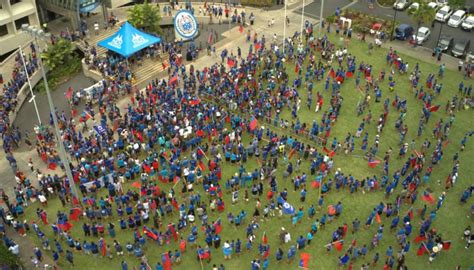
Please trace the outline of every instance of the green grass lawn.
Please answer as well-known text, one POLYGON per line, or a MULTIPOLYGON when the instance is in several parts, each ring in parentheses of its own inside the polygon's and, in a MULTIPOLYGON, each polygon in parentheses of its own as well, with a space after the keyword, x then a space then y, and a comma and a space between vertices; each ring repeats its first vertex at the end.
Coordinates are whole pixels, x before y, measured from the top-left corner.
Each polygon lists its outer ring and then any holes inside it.
MULTIPOLYGON (((414 229, 410 239, 413 245, 406 257, 406 263, 410 269, 451 269, 460 264, 464 270, 474 266, 474 258, 471 250, 464 249, 464 240, 459 240, 465 227, 473 221, 468 217, 470 210, 470 204, 460 206, 459 199, 462 191, 472 183, 473 167, 471 167, 473 154, 472 142, 468 142, 466 150, 460 154, 460 163, 459 178, 454 188, 449 191, 445 202, 432 226, 442 233, 443 239, 453 241, 451 250, 442 252, 432 264, 428 263, 428 256, 416 257, 417 244, 413 243, 414 237, 418 234, 420 218, 415 214, 414 229)), ((325 198, 325 206, 341 201, 344 206, 342 215, 316 234, 310 246, 306 247, 305 251, 311 254, 309 269, 337 269, 338 257, 344 254, 334 250, 328 255, 324 246, 330 241, 332 231, 346 223, 350 225, 356 217, 364 223, 373 207, 381 201, 392 202, 400 190, 400 185, 393 195, 387 201, 382 192, 350 194, 346 189, 338 193, 334 189, 325 198)), ((375 121, 382 112, 384 99, 388 97, 392 100, 396 94, 402 98, 407 99, 408 109, 406 120, 409 130, 406 141, 416 140, 418 149, 426 137, 434 142, 431 135, 435 122, 441 118, 447 121, 448 115, 443 109, 448 99, 457 94, 457 87, 462 77, 458 72, 447 70, 443 81, 444 87, 441 95, 436 97, 433 103, 442 105, 441 109, 433 115, 422 136, 417 139, 416 132, 423 102, 415 98, 408 81, 408 75, 394 75, 397 84, 395 92, 389 92, 387 79, 381 85, 383 92, 382 103, 375 103, 374 94, 370 105, 375 121)), ((271 247, 270 269, 298 269, 299 253, 289 266, 285 263, 277 264, 274 255, 279 244, 278 235, 281 226, 291 231, 292 245, 300 234, 305 235, 313 223, 305 216, 301 224, 292 227, 290 216, 282 216, 260 221, 260 229, 257 234, 258 241, 250 252, 243 251, 240 257, 234 257, 230 260, 224 261, 222 251, 213 249, 213 258, 211 264, 204 263, 204 269, 211 269, 212 264, 224 264, 227 269, 250 269, 250 261, 258 256, 257 246, 263 232, 267 233, 271 247)), ((459 149, 461 140, 465 132, 472 127, 472 111, 465 110, 457 112, 441 164, 434 167, 429 186, 434 192, 436 199, 444 189, 444 182, 453 165, 452 157, 459 149), (437 180, 441 181, 443 185, 437 185, 437 180)), ((342 141, 348 132, 355 133, 363 115, 357 118, 355 108, 362 95, 355 87, 355 79, 351 78, 344 83, 341 92, 344 100, 340 115, 332 130, 329 145, 334 135, 342 141)), ((226 208, 224 214, 215 213, 209 214, 209 222, 221 217, 223 222, 222 241, 241 239, 245 251, 245 224, 238 229, 228 224, 226 217, 228 211, 236 214, 244 208, 250 217, 255 207, 255 200, 241 201, 235 205, 230 204, 230 194, 224 194, 226 208)), ((345 155, 339 152, 335 157, 335 168, 340 168, 346 174, 351 174, 360 179, 370 175, 382 175, 382 163, 375 169, 369 169, 360 149, 361 139, 357 139, 354 154, 345 155)), ((390 105, 389 120, 381 135, 379 157, 391 146, 394 150, 390 166, 390 175, 404 163, 405 159, 397 160, 399 135, 394 126, 399 113, 390 105)), ((385 62, 386 49, 377 48, 371 57, 367 53, 367 45, 352 39, 349 52, 357 57, 357 65, 361 62, 370 62, 373 67, 373 74, 378 74, 383 69, 389 74, 390 68, 385 62)), ((78 269, 120 269, 120 260, 126 260, 131 267, 140 264, 133 256, 115 257, 111 260, 104 258, 96 258, 75 253, 75 262, 78 269)), ((395 236, 389 229, 391 219, 381 219, 386 228, 380 245, 369 253, 366 258, 359 258, 354 264, 354 269, 359 269, 362 264, 370 262, 377 251, 381 256, 377 269, 382 269, 385 259, 385 251, 389 245, 399 250, 395 236)), ((281 161, 278 172, 279 190, 287 187, 289 191, 289 202, 296 208, 303 206, 307 209, 310 204, 317 205, 319 191, 309 187, 306 203, 302 206, 299 200, 299 192, 294 192, 289 178, 282 178, 284 168, 281 161)), ((179 248, 175 242, 163 247, 148 240, 146 247, 146 254, 149 261, 153 266, 160 260, 162 252, 179 248)), ((309 111, 306 107, 306 90, 300 89, 301 102, 300 120, 310 125, 313 119, 320 121, 323 112, 314 113, 314 107, 309 111)), ((354 235, 347 235, 345 249, 352 239, 356 239, 359 246, 369 244, 378 227, 375 222, 369 229, 363 229, 354 235)), ((173 269, 201 269, 201 265, 196 259, 195 251, 188 246, 188 250, 183 256, 182 264, 173 266, 173 269)), ((420 84, 424 84, 428 73, 438 73, 438 66, 428 64, 420 60, 402 56, 404 60, 408 60, 411 70, 418 61, 423 74, 420 84)), ((324 92, 324 80, 315 84, 313 95, 318 91, 323 94, 325 103, 322 110, 327 110, 331 90, 324 92)), ((121 232, 117 223, 117 238, 124 246, 132 237, 131 231, 121 232)), ((238 166, 226 164, 223 167, 223 180, 227 179, 238 170, 238 166)), ((50 220, 61 206, 58 200, 52 200, 47 209, 50 220)), ((71 234, 84 240, 80 222, 75 222, 71 234)), ((365 129, 369 132, 369 147, 373 143, 376 131, 374 122, 365 129)), ((247 171, 252 171, 258 165, 255 159, 250 159, 245 165, 247 171)), ((71 269, 65 259, 60 258, 60 269, 71 269)), ((27 215, 34 218, 36 205, 29 207, 27 215)), ((302 171, 309 175, 309 163, 303 162, 302 171)), ((414 207, 415 211, 423 205, 419 195, 414 207)), ((281 114, 291 121, 291 113, 287 109, 281 114)), ((164 219, 163 224, 176 220, 176 212, 173 217, 164 219)), ((204 236, 199 234, 198 244, 205 245, 204 236)), ((48 236, 52 236, 51 229, 42 227, 48 236)), ((294 65, 288 64, 292 79, 294 65)), ((403 205, 402 214, 408 211, 409 206, 403 205)), ((319 219, 326 207, 315 215, 319 219)), ((106 236, 106 243, 112 244, 112 239, 106 236)), ((281 247, 286 253, 290 244, 281 247)), ((170 187, 160 183, 161 187, 166 190, 170 187)), ((189 234, 189 230, 183 233, 184 238, 189 234)), ((39 243, 35 236, 30 239, 39 243)), ((198 191, 203 195, 202 189, 198 187, 198 191)), ((435 208, 430 205, 430 210, 435 208)))

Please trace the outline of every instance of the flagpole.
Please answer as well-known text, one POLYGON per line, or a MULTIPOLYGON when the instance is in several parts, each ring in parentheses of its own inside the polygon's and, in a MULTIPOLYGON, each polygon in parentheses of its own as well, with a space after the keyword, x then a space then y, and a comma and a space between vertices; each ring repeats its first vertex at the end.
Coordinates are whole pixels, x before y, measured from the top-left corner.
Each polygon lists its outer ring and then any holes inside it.
POLYGON ((342 240, 335 241, 325 245, 324 247, 327 247, 336 243, 343 242, 344 242, 344 239, 340 239, 342 240))
POLYGON ((285 48, 286 36, 286 32, 287 16, 287 1, 289 0, 284 0, 284 30, 283 44, 282 48, 283 52, 283 56, 285 53, 285 48))
MULTIPOLYGON (((198 252, 198 257, 200 262, 201 268, 201 270, 204 270, 204 266, 200 255, 199 254, 198 252)), ((197 251, 200 249, 196 248, 197 251)))
POLYGON ((24 58, 23 51, 21 46, 19 46, 19 49, 20 55, 23 65, 25 72, 25 73, 29 87, 30 92, 32 97, 31 98, 29 102, 33 102, 36 113, 38 120, 40 126, 42 123, 41 121, 39 112, 36 101, 36 98, 33 91, 30 79, 27 68, 25 59, 24 58))
POLYGON ((304 18, 304 14, 305 4, 305 0, 303 0, 302 14, 301 19, 301 31, 300 29, 301 40, 303 40, 303 34, 304 18))
POLYGON ((325 0, 321 0, 320 18, 320 25, 318 33, 318 38, 320 38, 321 34, 322 27, 323 21, 324 20, 323 17, 324 1, 325 0))

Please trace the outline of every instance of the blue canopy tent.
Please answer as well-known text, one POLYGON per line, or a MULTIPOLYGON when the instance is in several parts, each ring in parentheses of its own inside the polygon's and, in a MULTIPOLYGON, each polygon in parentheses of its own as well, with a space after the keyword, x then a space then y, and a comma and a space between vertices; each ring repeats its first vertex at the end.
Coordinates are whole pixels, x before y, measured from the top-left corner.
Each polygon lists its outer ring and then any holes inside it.
POLYGON ((113 51, 121 55, 126 58, 139 51, 162 40, 158 37, 156 37, 146 33, 140 31, 135 28, 129 23, 125 22, 122 26, 116 33, 109 37, 97 43, 99 47, 100 46, 113 51))

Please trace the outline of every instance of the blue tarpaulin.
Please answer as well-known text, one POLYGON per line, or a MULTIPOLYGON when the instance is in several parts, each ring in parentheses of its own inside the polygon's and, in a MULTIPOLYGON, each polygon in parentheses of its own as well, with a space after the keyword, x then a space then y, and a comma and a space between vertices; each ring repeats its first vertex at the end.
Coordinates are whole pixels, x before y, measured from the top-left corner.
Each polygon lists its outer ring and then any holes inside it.
POLYGON ((122 26, 116 33, 109 37, 99 42, 98 41, 98 45, 105 48, 113 51, 127 58, 131 55, 149 46, 161 41, 162 40, 158 37, 153 36, 140 31, 135 28, 129 23, 125 22, 122 26))

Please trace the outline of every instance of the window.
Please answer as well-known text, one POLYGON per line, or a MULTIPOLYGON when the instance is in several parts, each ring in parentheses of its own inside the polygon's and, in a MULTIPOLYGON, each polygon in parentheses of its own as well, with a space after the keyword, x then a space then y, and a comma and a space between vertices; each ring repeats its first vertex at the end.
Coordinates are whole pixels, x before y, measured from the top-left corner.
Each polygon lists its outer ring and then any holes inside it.
POLYGON ((0 37, 4 36, 8 34, 8 30, 6 25, 0 25, 0 37))
POLYGON ((17 30, 21 30, 21 26, 24 24, 29 24, 29 20, 28 17, 24 17, 22 18, 21 18, 15 21, 15 26, 17 30))

